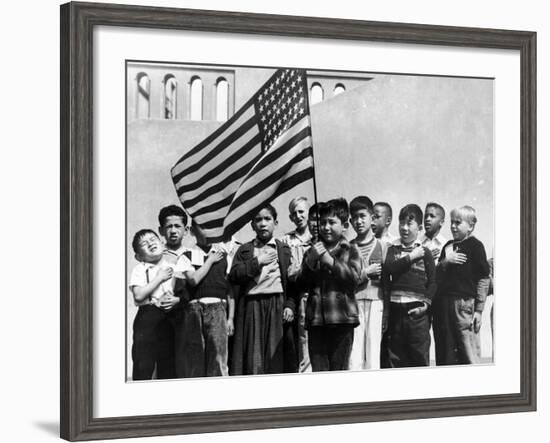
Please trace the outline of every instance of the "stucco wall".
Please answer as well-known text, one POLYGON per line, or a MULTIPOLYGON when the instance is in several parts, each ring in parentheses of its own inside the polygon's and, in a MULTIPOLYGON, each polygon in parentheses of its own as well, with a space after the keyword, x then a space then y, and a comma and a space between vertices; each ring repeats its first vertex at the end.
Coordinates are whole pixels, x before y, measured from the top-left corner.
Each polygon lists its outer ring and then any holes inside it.
MULTIPOLYGON (((394 209, 394 221, 389 230, 397 236, 397 212, 406 203, 417 203, 423 208, 428 201, 437 201, 449 212, 453 207, 469 204, 477 210, 479 220, 475 233, 485 244, 490 255, 493 243, 493 80, 404 76, 385 76, 376 78, 364 86, 317 105, 312 109, 312 125, 318 194, 321 200, 340 195, 349 199, 358 194, 366 194, 374 200, 388 201, 394 209)), ((449 223, 442 230, 450 238, 449 223)))

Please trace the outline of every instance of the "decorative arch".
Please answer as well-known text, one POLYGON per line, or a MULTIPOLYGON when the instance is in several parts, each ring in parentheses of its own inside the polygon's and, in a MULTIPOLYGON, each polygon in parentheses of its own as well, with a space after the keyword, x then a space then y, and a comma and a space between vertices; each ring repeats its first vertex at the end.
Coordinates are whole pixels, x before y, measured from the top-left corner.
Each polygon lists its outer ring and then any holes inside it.
POLYGON ((164 78, 163 85, 164 83, 164 106, 163 115, 165 119, 176 119, 177 107, 177 82, 175 76, 172 74, 167 74, 164 78))
POLYGON ((146 119, 150 118, 150 79, 148 75, 143 72, 139 72, 136 77, 136 118, 141 119, 146 119))
POLYGON ((336 84, 334 89, 333 94, 335 96, 340 94, 346 91, 346 90, 345 86, 341 83, 337 83, 339 84, 336 84))
POLYGON ((190 120, 202 120, 203 110, 203 84, 202 80, 199 76, 195 76, 191 78, 190 85, 190 120))
POLYGON ((223 77, 219 77, 216 82, 216 121, 227 121, 229 114, 229 84, 227 80, 223 77))
POLYGON ((316 82, 312 84, 310 91, 310 104, 313 105, 317 103, 322 102, 324 98, 324 91, 320 83, 316 82))

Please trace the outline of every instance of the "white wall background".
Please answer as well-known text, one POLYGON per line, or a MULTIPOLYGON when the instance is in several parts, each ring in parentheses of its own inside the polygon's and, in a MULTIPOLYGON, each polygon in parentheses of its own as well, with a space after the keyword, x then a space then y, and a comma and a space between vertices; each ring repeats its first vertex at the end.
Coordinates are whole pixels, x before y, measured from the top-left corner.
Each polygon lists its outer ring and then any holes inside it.
MULTIPOLYGON (((2 124, 0 175, 2 194, 1 230, 4 248, 1 254, 3 313, 0 323, 1 382, 2 441, 17 442, 55 441, 58 435, 59 385, 59 197, 59 2, 30 0, 3 6, 0 82, 0 120, 2 124)), ((333 2, 279 0, 275 2, 257 2, 251 0, 127 1, 118 0, 122 3, 300 15, 309 15, 374 20, 529 30, 538 31, 539 211, 539 275, 543 274, 550 261, 540 253, 548 249, 548 236, 543 228, 550 213, 550 203, 543 195, 550 179, 542 173, 550 161, 550 156, 544 148, 550 145, 549 133, 542 123, 550 119, 547 83, 542 82, 550 60, 550 19, 543 2, 528 0, 521 2, 484 2, 465 0, 457 4, 424 0, 409 2, 402 0, 373 4, 344 0, 333 2)), ((547 319, 550 308, 544 297, 548 284, 539 279, 538 324, 539 400, 537 413, 439 419, 202 435, 195 436, 152 438, 147 442, 248 442, 361 440, 392 442, 406 440, 410 442, 517 441, 530 435, 543 434, 550 419, 550 389, 545 376, 550 367, 550 349, 543 344, 550 331, 547 319)), ((535 437, 536 442, 545 437, 535 437)))

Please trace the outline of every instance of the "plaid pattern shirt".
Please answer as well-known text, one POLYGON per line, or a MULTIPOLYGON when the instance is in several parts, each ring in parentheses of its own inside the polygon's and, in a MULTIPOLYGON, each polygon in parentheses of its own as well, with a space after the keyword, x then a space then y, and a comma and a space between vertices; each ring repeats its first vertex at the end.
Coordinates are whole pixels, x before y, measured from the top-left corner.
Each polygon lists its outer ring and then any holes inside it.
POLYGON ((359 251, 356 246, 351 244, 343 238, 336 248, 329 253, 334 258, 334 264, 330 266, 320 265, 318 261, 315 266, 311 267, 307 260, 308 255, 312 253, 312 249, 308 250, 305 255, 299 280, 308 290, 309 295, 306 306, 306 328, 321 326, 348 324, 355 326, 359 324, 357 303, 355 297, 355 291, 359 283, 362 267, 362 261, 359 251))

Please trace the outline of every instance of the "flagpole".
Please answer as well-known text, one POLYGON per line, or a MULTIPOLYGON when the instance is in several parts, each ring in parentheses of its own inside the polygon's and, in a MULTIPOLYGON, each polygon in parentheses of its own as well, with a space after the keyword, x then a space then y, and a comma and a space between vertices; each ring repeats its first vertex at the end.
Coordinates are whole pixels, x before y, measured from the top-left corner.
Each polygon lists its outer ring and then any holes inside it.
MULTIPOLYGON (((310 103, 309 98, 309 89, 307 85, 307 81, 308 75, 306 69, 305 74, 306 94, 308 110, 308 114, 310 121, 310 125, 309 125, 312 144, 312 156, 313 178, 314 205, 318 204, 317 186, 316 183, 316 173, 314 156, 313 137, 312 124, 310 103)), ((316 213, 317 230, 319 231, 320 227, 320 223, 318 207, 316 213)), ((314 238, 315 243, 319 238, 314 238)))

